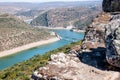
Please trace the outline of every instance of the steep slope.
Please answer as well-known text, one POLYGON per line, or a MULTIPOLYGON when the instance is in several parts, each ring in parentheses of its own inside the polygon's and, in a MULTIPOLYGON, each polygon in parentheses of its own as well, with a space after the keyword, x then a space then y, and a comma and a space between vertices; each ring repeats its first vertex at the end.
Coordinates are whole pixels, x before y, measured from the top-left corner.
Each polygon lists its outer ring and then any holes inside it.
POLYGON ((34 28, 20 20, 15 17, 11 15, 6 14, 2 14, 1 16, 0 14, 0 51, 8 50, 16 47, 24 45, 30 43, 38 41, 45 39, 49 39, 51 37, 48 31, 39 29, 38 28, 34 28))
POLYGON ((85 7, 81 7, 65 8, 61 8, 49 10, 50 11, 46 12, 45 13, 40 15, 31 22, 31 25, 37 26, 41 26, 54 27, 65 27, 73 25, 77 27, 82 27, 88 25, 97 14, 101 11, 99 6, 94 6, 96 7, 89 7, 91 8, 85 7), (79 21, 79 25, 78 23, 79 21))
POLYGON ((108 24, 105 25, 106 31, 104 32, 106 32, 105 36, 106 48, 106 58, 108 62, 108 63, 112 65, 120 68, 120 12, 119 14, 120 10, 120 8, 119 4, 120 6, 120 1, 118 0, 104 0, 103 3, 103 10, 106 12, 111 12, 111 18, 108 24))
POLYGON ((118 15, 114 15, 111 19, 109 23, 109 24, 106 25, 106 32, 105 36, 106 46, 107 51, 106 52, 106 56, 108 63, 112 65, 120 68, 120 14, 116 14, 118 15))

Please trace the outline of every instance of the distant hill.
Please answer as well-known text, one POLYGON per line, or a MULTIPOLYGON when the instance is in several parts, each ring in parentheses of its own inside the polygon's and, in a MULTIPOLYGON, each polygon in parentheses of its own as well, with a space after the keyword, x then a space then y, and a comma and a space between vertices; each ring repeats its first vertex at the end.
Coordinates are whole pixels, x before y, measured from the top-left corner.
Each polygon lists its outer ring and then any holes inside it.
POLYGON ((19 15, 17 16, 22 15, 28 17, 36 15, 41 12, 45 10, 28 10, 30 11, 20 12, 15 15, 19 15))
POLYGON ((97 14, 101 12, 101 7, 99 6, 94 6, 92 7, 78 7, 66 8, 62 8, 52 9, 40 15, 34 19, 33 20, 31 23, 31 25, 37 26, 41 26, 54 27, 65 27, 73 25, 74 26, 82 29, 86 28, 84 26, 90 25, 88 24, 91 23, 93 18, 97 16, 97 14))
POLYGON ((52 37, 47 30, 43 30, 42 28, 42 30, 37 28, 34 28, 27 24, 15 17, 11 15, 6 14, 2 14, 1 16, 0 14, 0 51, 11 49, 16 47, 24 45, 30 43, 37 41, 39 41, 45 39, 50 39, 48 38, 52 37))
POLYGON ((43 12, 45 11, 43 10, 31 10, 27 11, 19 12, 14 15, 19 16, 21 16, 19 17, 24 19, 27 18, 27 19, 32 18, 33 20, 34 17, 39 15, 43 12))
POLYGON ((14 14, 21 12, 32 10, 40 10, 53 9, 57 8, 70 7, 78 7, 83 6, 83 7, 87 6, 88 7, 89 6, 90 7, 94 5, 101 5, 102 2, 100 1, 76 1, 78 2, 74 1, 76 2, 53 2, 39 3, 27 3, 23 2, 25 3, 20 2, 22 3, 12 2, 13 3, 7 2, 1 2, 0 5, 0 11, 7 13, 14 14))

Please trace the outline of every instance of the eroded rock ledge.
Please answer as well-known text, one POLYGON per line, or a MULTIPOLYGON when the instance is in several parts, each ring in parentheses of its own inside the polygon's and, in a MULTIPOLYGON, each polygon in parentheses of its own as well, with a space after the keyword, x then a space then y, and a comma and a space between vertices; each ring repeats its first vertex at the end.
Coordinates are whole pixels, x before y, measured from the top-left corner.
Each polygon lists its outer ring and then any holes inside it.
POLYGON ((37 70, 39 71, 35 71, 32 76, 31 79, 32 80, 118 80, 120 79, 119 75, 120 77, 120 74, 118 72, 108 71, 103 71, 90 66, 82 63, 79 59, 76 54, 70 54, 58 53, 60 54, 56 54, 51 56, 51 60, 48 65, 44 67, 41 67, 37 70))
POLYGON ((120 14, 119 14, 112 16, 112 17, 110 21, 106 26, 106 32, 105 36, 106 46, 106 58, 108 62, 108 63, 112 65, 120 68, 120 14))

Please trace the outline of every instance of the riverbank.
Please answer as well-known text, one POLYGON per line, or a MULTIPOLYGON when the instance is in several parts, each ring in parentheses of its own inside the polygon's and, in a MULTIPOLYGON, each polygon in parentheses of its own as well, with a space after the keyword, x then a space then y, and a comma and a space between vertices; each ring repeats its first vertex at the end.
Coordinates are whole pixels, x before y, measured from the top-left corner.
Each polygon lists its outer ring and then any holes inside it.
POLYGON ((55 37, 47 40, 44 40, 36 42, 31 43, 26 45, 21 46, 10 50, 5 50, 7 51, 0 52, 0 57, 3 57, 14 54, 18 52, 22 51, 35 47, 46 44, 54 42, 60 40, 59 38, 55 37))
MULTIPOLYGON (((30 75, 32 74, 34 70, 32 69, 37 69, 41 66, 45 66, 48 62, 49 60, 50 62, 50 55, 55 54, 62 51, 62 52, 66 52, 66 54, 69 50, 67 49, 71 48, 76 45, 81 44, 81 41, 73 43, 72 44, 66 45, 62 47, 49 51, 46 53, 42 55, 35 56, 25 61, 18 63, 17 63, 14 65, 10 67, 5 69, 5 68, 1 70, 0 71, 0 79, 7 80, 15 80, 13 79, 20 80, 29 80, 30 79, 30 75), (14 77, 13 75, 14 73, 14 77), (19 74, 21 75, 18 75, 19 74)), ((0 62, 3 66, 3 63, 6 64, 7 62, 10 63, 11 61, 10 60, 6 62, 6 63, 2 62, 0 62)), ((20 55, 19 58, 21 58, 20 55)), ((27 57, 26 55, 25 57, 27 57)), ((18 60, 17 58, 16 60, 18 60)))
POLYGON ((60 27, 52 27, 40 26, 34 26, 37 27, 45 29, 58 30, 72 30, 74 32, 85 33, 85 30, 83 30, 71 29, 74 27, 70 26, 66 27, 68 28, 60 27))
POLYGON ((85 30, 79 30, 73 29, 73 32, 85 33, 85 30))
POLYGON ((13 65, 19 63, 17 62, 21 62, 29 59, 36 55, 40 55, 45 54, 45 53, 61 47, 69 44, 73 42, 73 38, 76 38, 75 42, 76 41, 78 41, 83 39, 84 37, 84 33, 78 33, 67 30, 56 30, 52 31, 56 33, 58 34, 60 34, 58 35, 62 37, 62 39, 60 40, 49 44, 43 45, 36 47, 26 50, 20 52, 7 57, 0 58, 0 70, 6 69, 7 68, 13 65), (69 41, 66 40, 66 38, 67 40, 69 36, 69 41))
POLYGON ((70 30, 74 27, 70 26, 66 27, 67 28, 61 27, 52 27, 40 26, 33 26, 35 27, 47 29, 58 30, 56 29, 61 30, 59 29, 66 30, 70 30))

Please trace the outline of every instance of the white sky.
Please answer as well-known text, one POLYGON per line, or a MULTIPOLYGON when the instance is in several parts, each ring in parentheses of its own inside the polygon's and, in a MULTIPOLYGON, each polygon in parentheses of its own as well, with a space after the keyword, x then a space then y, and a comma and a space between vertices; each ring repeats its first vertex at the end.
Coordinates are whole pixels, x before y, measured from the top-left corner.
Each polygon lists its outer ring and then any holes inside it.
POLYGON ((53 2, 58 1, 66 1, 64 2, 71 1, 101 1, 99 0, 0 0, 0 2, 51 2, 55 1, 53 2))

